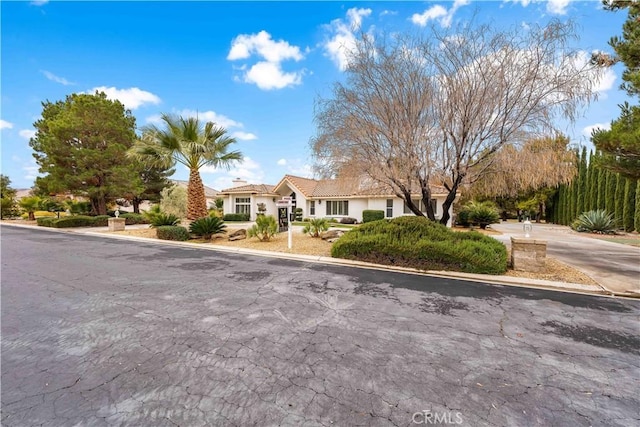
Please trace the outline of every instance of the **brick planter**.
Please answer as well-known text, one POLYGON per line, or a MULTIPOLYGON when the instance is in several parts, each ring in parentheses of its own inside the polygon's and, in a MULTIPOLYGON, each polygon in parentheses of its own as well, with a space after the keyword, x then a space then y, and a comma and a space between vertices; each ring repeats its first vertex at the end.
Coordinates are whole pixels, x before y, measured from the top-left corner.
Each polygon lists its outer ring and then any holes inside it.
POLYGON ((545 265, 547 242, 546 240, 533 239, 529 238, 519 238, 511 237, 511 258, 512 268, 517 271, 536 272, 541 272, 545 271, 545 265))
POLYGON ((109 218, 108 221, 108 229, 110 232, 115 231, 121 231, 125 230, 125 225, 126 219, 124 218, 109 218))

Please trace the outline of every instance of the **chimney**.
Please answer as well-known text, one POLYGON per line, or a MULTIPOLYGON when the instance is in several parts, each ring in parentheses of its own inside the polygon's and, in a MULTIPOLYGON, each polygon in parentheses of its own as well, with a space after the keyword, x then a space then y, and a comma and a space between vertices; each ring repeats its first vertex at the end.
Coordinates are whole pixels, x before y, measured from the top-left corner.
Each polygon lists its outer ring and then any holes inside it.
POLYGON ((247 181, 240 178, 235 178, 237 179, 232 180, 233 185, 232 187, 234 188, 242 186, 247 185, 247 181))

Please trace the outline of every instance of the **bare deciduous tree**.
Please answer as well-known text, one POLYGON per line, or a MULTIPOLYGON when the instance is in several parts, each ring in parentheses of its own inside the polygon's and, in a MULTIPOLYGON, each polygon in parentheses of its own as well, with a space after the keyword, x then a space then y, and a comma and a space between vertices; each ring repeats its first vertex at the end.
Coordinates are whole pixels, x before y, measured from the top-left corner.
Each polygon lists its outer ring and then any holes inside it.
POLYGON ((362 35, 350 55, 344 83, 335 83, 332 98, 318 100, 316 114, 317 134, 310 142, 322 175, 366 175, 375 181, 392 189, 416 215, 424 215, 411 200, 411 193, 420 192, 429 219, 436 220, 430 204, 431 194, 429 184, 443 185, 448 192, 440 222, 446 224, 449 219, 449 209, 461 185, 473 183, 489 171, 500 148, 509 144, 517 145, 536 136, 547 135, 554 129, 558 117, 572 121, 580 108, 594 99, 594 87, 600 71, 588 63, 588 54, 570 49, 568 43, 574 35, 573 27, 567 23, 554 22, 544 27, 533 27, 529 30, 498 31, 488 26, 462 26, 455 32, 441 32, 433 28, 429 39, 411 35, 374 38, 370 35, 362 35))

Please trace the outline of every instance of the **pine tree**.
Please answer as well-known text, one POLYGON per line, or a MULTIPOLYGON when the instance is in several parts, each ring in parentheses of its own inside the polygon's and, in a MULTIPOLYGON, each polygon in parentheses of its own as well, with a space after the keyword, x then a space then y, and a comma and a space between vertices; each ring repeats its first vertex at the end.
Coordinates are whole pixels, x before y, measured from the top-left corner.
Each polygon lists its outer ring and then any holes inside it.
POLYGON ((586 186, 587 188, 587 152, 586 147, 583 147, 580 157, 577 181, 578 179, 577 185, 578 189, 577 190, 576 213, 576 217, 585 211, 585 202, 587 195, 586 186))
POLYGON ((636 208, 636 192, 637 180, 631 179, 626 179, 625 192, 623 212, 623 226, 625 231, 629 232, 633 231, 634 227, 634 216, 636 208))
POLYGON ((616 174, 616 185, 614 205, 614 217, 618 225, 622 226, 623 222, 622 220, 623 216, 623 211, 625 196, 625 189, 626 179, 619 174, 616 174))

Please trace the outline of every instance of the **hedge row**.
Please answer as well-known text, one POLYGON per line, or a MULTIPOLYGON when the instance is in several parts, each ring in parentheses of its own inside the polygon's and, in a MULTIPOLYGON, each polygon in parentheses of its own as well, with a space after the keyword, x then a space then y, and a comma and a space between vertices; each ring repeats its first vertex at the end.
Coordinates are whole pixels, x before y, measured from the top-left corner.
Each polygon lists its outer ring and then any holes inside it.
POLYGON ((238 214, 232 213, 230 214, 225 214, 223 218, 224 221, 249 221, 249 214, 238 214))
POLYGON ((189 240, 190 236, 189 231, 185 227, 179 226, 160 226, 156 228, 156 235, 158 239, 166 240, 183 241, 189 240))
POLYGON ((107 226, 108 222, 109 216, 87 216, 80 215, 76 216, 57 218, 46 217, 37 219, 37 224, 41 226, 57 228, 82 227, 90 227, 107 226))
POLYGON ((366 223, 384 219, 384 214, 385 214, 383 210, 364 210, 363 213, 363 223, 366 223))
POLYGON ((425 270, 442 270, 489 274, 503 274, 507 268, 507 256, 506 247, 497 240, 476 232, 456 232, 442 225, 421 217, 400 217, 389 221, 385 220, 370 222, 348 232, 332 246, 332 257, 351 259, 390 265, 415 268, 425 270))

